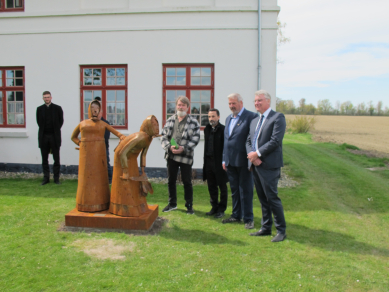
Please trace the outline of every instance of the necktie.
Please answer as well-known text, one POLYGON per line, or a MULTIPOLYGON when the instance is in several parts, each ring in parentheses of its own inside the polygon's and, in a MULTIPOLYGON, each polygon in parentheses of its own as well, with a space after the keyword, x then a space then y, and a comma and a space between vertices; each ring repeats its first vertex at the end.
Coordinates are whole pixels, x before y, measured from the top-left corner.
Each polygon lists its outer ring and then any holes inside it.
POLYGON ((257 142, 258 137, 261 127, 264 117, 264 115, 262 114, 257 128, 255 132, 254 139, 252 142, 252 151, 256 152, 256 146, 255 146, 257 142))

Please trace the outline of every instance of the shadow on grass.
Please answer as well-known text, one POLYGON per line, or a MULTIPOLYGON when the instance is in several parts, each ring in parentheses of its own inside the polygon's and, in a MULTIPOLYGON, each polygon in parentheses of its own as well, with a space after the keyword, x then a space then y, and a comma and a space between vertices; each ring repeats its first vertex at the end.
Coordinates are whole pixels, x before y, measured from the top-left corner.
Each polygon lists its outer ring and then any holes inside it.
POLYGON ((165 238, 172 239, 178 241, 182 241, 195 243, 212 244, 227 244, 240 246, 244 246, 248 245, 246 242, 238 240, 232 240, 225 236, 203 230, 189 229, 184 229, 177 226, 173 225, 173 227, 164 227, 162 233, 161 231, 160 236, 165 238))
POLYGON ((389 250, 375 247, 366 243, 355 240, 355 238, 351 236, 336 232, 323 230, 312 229, 302 225, 294 224, 289 223, 287 231, 288 236, 288 240, 294 241, 306 245, 308 245, 331 251, 338 252, 342 252, 366 255, 375 255, 380 256, 389 257, 389 250))

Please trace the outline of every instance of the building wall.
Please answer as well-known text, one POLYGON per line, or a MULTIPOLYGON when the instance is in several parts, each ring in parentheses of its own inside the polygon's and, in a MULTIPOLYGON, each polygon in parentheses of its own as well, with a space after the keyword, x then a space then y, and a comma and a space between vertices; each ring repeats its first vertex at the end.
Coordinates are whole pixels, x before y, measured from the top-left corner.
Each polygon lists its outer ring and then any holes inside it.
MULTIPOLYGON (((226 95, 238 91, 243 97, 246 108, 254 111, 253 101, 258 82, 258 22, 257 1, 239 0, 156 0, 149 1, 131 0, 83 0, 51 1, 47 0, 33 1, 25 0, 25 12, 0 13, 0 41, 1 45, 0 66, 25 66, 26 128, 20 129, 0 128, 0 163, 40 164, 41 158, 37 140, 36 107, 42 104, 42 91, 47 90, 52 92, 53 102, 62 106, 65 120, 62 130, 61 165, 78 165, 78 153, 69 137, 80 120, 80 65, 128 64, 128 112, 129 122, 127 130, 120 130, 124 135, 138 131, 142 121, 152 113, 162 122, 162 64, 175 63, 213 63, 215 67, 215 107, 221 111, 221 122, 230 114, 226 95)), ((262 0, 262 44, 261 48, 262 72, 262 88, 267 90, 275 97, 276 68, 276 18, 279 9, 276 5, 276 0, 262 0)), ((147 157, 147 167, 164 167, 163 151, 157 139, 152 144, 147 157)), ((203 141, 195 150, 194 168, 202 168, 203 141)), ((118 139, 110 139, 111 160, 118 139)), ((271 105, 275 108, 275 98, 271 105)))

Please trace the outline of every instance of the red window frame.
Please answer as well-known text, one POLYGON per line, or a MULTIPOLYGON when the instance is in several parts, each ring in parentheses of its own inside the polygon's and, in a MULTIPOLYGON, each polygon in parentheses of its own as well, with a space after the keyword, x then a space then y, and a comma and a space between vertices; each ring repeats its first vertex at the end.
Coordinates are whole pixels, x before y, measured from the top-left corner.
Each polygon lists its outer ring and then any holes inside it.
POLYGON ((128 74, 127 65, 119 65, 80 65, 80 121, 84 120, 84 90, 98 90, 102 91, 101 101, 103 109, 103 117, 107 120, 107 90, 125 90, 125 105, 124 112, 125 118, 124 125, 111 125, 116 129, 128 129, 128 90, 127 86, 128 82, 128 74), (125 70, 125 74, 124 78, 125 84, 123 85, 107 85, 107 75, 106 73, 108 68, 122 68, 125 70), (84 69, 101 69, 101 85, 84 85, 84 69))
MULTIPOLYGON (((167 120, 167 101, 166 90, 185 90, 186 94, 185 96, 191 101, 191 90, 207 90, 211 91, 210 98, 210 108, 214 108, 214 64, 204 63, 206 64, 197 64, 199 63, 193 64, 190 63, 186 64, 163 64, 163 109, 163 126, 167 120), (207 68, 207 67, 211 69, 211 85, 191 85, 191 68, 207 68), (185 85, 167 85, 166 78, 167 80, 167 76, 166 72, 168 68, 185 68, 186 74, 185 85)), ((204 113, 200 113, 200 126, 201 124, 201 116, 205 115, 204 113)), ((191 107, 187 113, 192 114, 191 107)), ((206 126, 201 126, 202 131, 206 126)))
POLYGON ((11 8, 6 8, 6 4, 7 0, 0 0, 0 12, 15 12, 24 11, 24 0, 20 0, 22 5, 21 7, 11 8))
POLYGON ((2 114, 3 122, 4 123, 0 124, 0 128, 25 128, 26 126, 26 109, 25 86, 25 68, 23 67, 17 66, 19 67, 0 67, 0 71, 2 71, 1 77, 0 92, 2 92, 2 96, 3 96, 1 103, 2 103, 2 114), (8 124, 8 118, 7 114, 8 110, 7 103, 7 99, 6 92, 8 91, 19 91, 23 92, 23 119, 24 124, 8 124), (7 86, 6 83, 6 71, 8 70, 22 70, 23 72, 23 85, 21 86, 7 86))

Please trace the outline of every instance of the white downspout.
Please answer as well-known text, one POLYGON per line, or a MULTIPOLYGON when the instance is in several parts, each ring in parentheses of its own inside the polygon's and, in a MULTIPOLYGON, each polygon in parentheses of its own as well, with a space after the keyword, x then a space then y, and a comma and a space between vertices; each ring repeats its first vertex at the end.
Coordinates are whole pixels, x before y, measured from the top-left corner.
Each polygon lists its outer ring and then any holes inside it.
POLYGON ((258 0, 258 86, 257 86, 259 91, 261 88, 261 0, 258 0))

